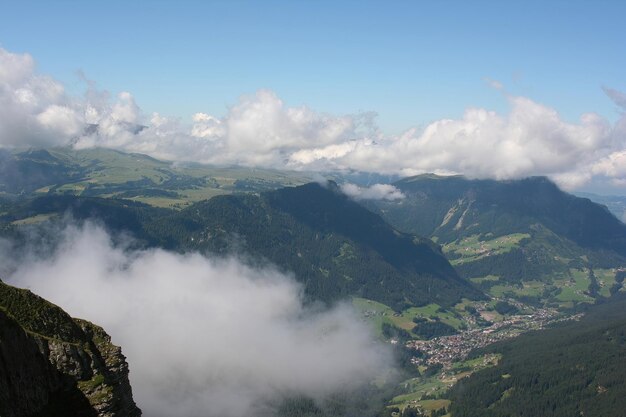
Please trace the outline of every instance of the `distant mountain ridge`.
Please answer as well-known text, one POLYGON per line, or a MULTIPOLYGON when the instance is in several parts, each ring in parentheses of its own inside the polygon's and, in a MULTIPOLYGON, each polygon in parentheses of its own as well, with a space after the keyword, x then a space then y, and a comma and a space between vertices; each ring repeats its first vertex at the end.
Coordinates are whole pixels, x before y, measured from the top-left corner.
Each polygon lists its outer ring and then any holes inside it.
POLYGON ((111 149, 97 148, 76 150, 65 146, 65 148, 33 149, 22 151, 0 151, 0 194, 7 198, 14 199, 49 194, 57 195, 98 196, 134 199, 159 207, 180 207, 221 194, 264 191, 290 185, 299 185, 310 181, 310 175, 303 173, 239 167, 225 167, 205 165, 194 163, 175 163, 159 160, 143 154, 127 153, 111 149))
POLYGON ((626 226, 617 219, 603 206, 597 204, 586 198, 575 197, 562 191, 546 177, 535 177, 519 180, 506 181, 484 180, 469 180, 462 177, 439 177, 430 175, 406 178, 393 184, 410 198, 397 202, 380 201, 375 204, 387 220, 400 229, 426 236, 435 236, 442 244, 474 234, 490 234, 495 237, 516 232, 531 232, 533 224, 539 223, 585 248, 611 251, 626 257, 626 226))
MULTIPOLYGON (((399 230, 431 237, 443 246, 448 257, 462 275, 480 282, 482 288, 487 290, 504 282, 515 283, 534 281, 550 284, 554 278, 566 280, 572 278, 575 271, 601 270, 606 274, 612 269, 626 266, 626 226, 604 207, 584 198, 576 197, 562 191, 548 179, 540 177, 506 181, 484 180, 471 180, 458 176, 444 177, 433 175, 422 175, 397 181, 393 184, 407 196, 399 201, 376 201, 364 203, 399 230)), ((578 298, 595 297, 598 289, 590 272, 588 295, 580 293, 578 298)), ((544 298, 557 297, 558 293, 546 294, 544 298)), ((519 294, 529 291, 519 286, 519 294)), ((548 291, 559 291, 559 285, 548 291)), ((608 294, 608 287, 602 291, 608 294)))

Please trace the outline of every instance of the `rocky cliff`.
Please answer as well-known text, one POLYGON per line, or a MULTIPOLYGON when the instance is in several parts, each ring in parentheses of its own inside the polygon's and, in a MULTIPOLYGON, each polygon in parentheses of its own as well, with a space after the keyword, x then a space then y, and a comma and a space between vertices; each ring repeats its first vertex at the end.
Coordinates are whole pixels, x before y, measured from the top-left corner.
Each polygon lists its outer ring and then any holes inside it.
POLYGON ((128 365, 119 347, 112 344, 109 335, 101 328, 86 321, 72 318, 61 309, 29 291, 10 286, 0 281, 0 416, 5 417, 31 416, 36 417, 71 416, 109 417, 126 416, 131 417, 140 416, 141 412, 134 403, 128 376, 128 365))

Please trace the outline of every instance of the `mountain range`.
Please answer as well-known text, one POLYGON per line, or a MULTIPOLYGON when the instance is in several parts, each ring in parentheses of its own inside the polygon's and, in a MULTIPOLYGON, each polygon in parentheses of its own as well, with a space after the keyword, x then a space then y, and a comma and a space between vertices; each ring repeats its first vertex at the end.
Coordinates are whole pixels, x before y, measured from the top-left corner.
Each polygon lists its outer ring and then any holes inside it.
MULTIPOLYGON (((62 148, 0 154, 0 237, 9 239, 17 250, 27 248, 33 236, 54 246, 58 242, 57 230, 69 222, 95 221, 132 248, 160 248, 179 253, 199 252, 211 257, 238 257, 252 266, 272 266, 300 283, 306 303, 331 305, 350 298, 365 319, 376 325, 382 339, 401 341, 418 338, 429 339, 503 323, 516 314, 573 314, 592 304, 623 305, 612 303, 622 297, 626 267, 626 226, 604 206, 564 192, 543 176, 509 181, 473 180, 458 176, 422 175, 398 180, 392 184, 402 195, 394 200, 356 200, 344 193, 341 182, 368 179, 358 174, 333 174, 333 181, 311 181, 314 176, 306 173, 169 163, 145 156, 100 149, 78 150, 62 148)), ((0 353, 5 361, 0 363, 0 414, 46 416, 64 415, 59 406, 70 403, 79 415, 107 416, 138 415, 127 379, 128 364, 101 327, 73 318, 54 305, 29 292, 0 283, 0 353)), ((419 401, 452 401, 454 413, 461 415, 474 406, 462 390, 481 390, 476 383, 493 377, 498 371, 483 370, 451 391, 448 399, 419 397, 419 401)), ((501 365, 512 380, 496 383, 491 397, 508 398, 527 375, 518 371, 507 352, 515 351, 515 340, 488 354, 505 355, 501 365)), ((604 330, 585 321, 564 327, 591 340, 604 330)), ((428 379, 442 370, 412 366, 411 353, 402 352, 404 365, 428 379)), ((521 395, 510 408, 495 406, 484 415, 512 415, 526 399, 521 395)), ((313 404, 306 399, 290 404, 288 415, 304 415, 300 406, 313 404)), ((563 331, 555 330, 554 338, 563 341, 563 331)), ((404 387, 415 386, 417 380, 411 378, 404 387)), ((608 389, 605 380, 596 384, 608 389)), ((610 307, 614 317, 620 309, 610 307)), ((548 335, 544 346, 552 346, 548 335)), ((566 349, 562 343, 553 348, 566 349)))
POLYGON ((442 245, 447 257, 462 276, 478 284, 483 290, 497 294, 505 293, 514 298, 524 301, 536 302, 540 299, 549 300, 555 305, 567 306, 579 301, 590 301, 599 295, 608 296, 622 287, 614 285, 615 270, 626 266, 626 225, 616 218, 606 207, 561 191, 555 184, 543 177, 507 181, 471 180, 458 176, 442 177, 431 174, 402 179, 394 184, 407 198, 395 201, 380 200, 366 203, 370 208, 399 230, 429 237, 442 245), (580 292, 571 296, 563 293, 563 286, 583 286, 580 292))
POLYGON ((395 230, 376 215, 342 194, 333 182, 325 186, 315 183, 256 194, 221 195, 177 211, 157 208, 133 201, 61 195, 46 195, 14 205, 0 219, 4 226, 4 234, 20 241, 20 232, 41 219, 62 221, 63 214, 70 212, 75 219, 101 221, 112 230, 131 233, 145 245, 184 252, 195 251, 223 256, 246 253, 256 262, 269 262, 294 275, 295 279, 303 284, 305 293, 310 300, 332 302, 350 296, 368 298, 391 306, 398 311, 432 302, 447 306, 460 302, 462 298, 478 299, 484 296, 472 284, 458 276, 437 245, 429 240, 395 230))
MULTIPOLYGON (((328 302, 349 295, 383 302, 397 310, 431 302, 448 307, 464 297, 476 299, 481 290, 491 296, 534 305, 548 305, 561 309, 609 296, 623 289, 615 279, 615 272, 626 265, 626 226, 603 206, 562 191, 543 176, 511 181, 473 180, 458 176, 421 175, 393 182, 405 199, 349 201, 336 185, 296 187, 311 178, 308 174, 232 167, 173 164, 142 155, 102 149, 77 150, 58 148, 4 154, 0 169, 0 184, 4 184, 5 230, 46 219, 69 209, 79 218, 98 217, 115 230, 128 230, 149 245, 182 251, 199 250, 223 254, 237 250, 241 244, 251 254, 295 273, 308 295, 328 302), (441 252, 455 268, 442 267, 441 252), (382 220, 363 211, 360 205, 381 216, 382 220), (362 278, 366 276, 390 276, 387 280, 362 278), (412 272, 422 277, 414 288, 412 272), (427 276, 435 278, 437 285, 427 284, 427 276), (286 247, 299 247, 295 255, 286 247), (356 272, 366 267, 374 273, 356 272), (278 245, 266 245, 267 239, 278 245)), ((336 181, 342 181, 342 175, 335 174, 336 181)))

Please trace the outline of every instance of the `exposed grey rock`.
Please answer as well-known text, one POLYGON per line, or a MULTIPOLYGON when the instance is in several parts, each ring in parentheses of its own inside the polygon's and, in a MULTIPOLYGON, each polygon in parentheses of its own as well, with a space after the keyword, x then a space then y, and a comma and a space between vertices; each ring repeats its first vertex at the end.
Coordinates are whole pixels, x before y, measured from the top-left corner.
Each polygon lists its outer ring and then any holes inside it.
POLYGON ((110 337, 103 329, 87 321, 72 318, 61 309, 26 290, 20 290, 0 282, 0 417, 32 416, 43 417, 61 416, 66 417, 78 416, 101 417, 139 417, 141 412, 134 402, 128 377, 129 367, 119 347, 112 344, 110 337))

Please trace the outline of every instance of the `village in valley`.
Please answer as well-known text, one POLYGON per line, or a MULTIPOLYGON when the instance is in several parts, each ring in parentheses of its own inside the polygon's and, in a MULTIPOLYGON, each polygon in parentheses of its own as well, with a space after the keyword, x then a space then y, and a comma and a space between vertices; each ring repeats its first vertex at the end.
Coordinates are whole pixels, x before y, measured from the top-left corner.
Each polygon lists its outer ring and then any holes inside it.
POLYGON ((454 363, 464 360, 472 350, 484 347, 497 342, 515 337, 524 332, 541 329, 550 323, 565 320, 579 319, 583 314, 565 317, 553 310, 547 309, 539 309, 532 314, 512 316, 500 322, 494 323, 488 327, 478 328, 462 331, 458 334, 438 337, 428 340, 412 340, 407 342, 405 346, 421 353, 412 358, 411 362, 418 366, 442 365, 444 370, 451 368, 454 363))

